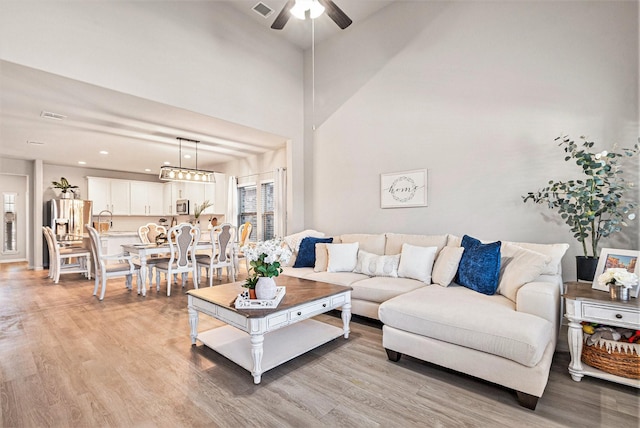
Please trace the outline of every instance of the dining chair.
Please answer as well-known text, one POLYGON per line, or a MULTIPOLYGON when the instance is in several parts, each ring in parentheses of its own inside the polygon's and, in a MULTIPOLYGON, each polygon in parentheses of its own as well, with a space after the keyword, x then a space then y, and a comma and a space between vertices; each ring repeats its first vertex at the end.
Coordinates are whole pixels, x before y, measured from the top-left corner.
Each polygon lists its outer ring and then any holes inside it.
POLYGON ((160 262, 155 265, 156 271, 156 284, 160 284, 160 279, 161 273, 165 273, 165 277, 167 282, 167 296, 170 296, 171 288, 171 278, 176 274, 182 274, 182 286, 184 289, 189 272, 193 277, 194 288, 198 289, 198 279, 197 264, 195 256, 195 247, 199 240, 200 236, 200 229, 197 227, 188 223, 182 223, 169 229, 168 236, 170 252, 170 259, 165 262, 160 262))
POLYGON ((96 267, 95 272, 95 282, 93 295, 96 296, 100 282, 101 284, 101 290, 99 298, 102 301, 105 295, 107 282, 108 278, 122 277, 126 277, 126 286, 130 291, 132 288, 132 283, 133 273, 138 275, 137 281, 139 282, 139 268, 133 263, 131 255, 126 255, 122 253, 106 255, 102 254, 102 248, 99 234, 96 229, 86 224, 89 235, 91 244, 91 248, 96 267))
MULTIPOLYGON (((156 238, 162 234, 166 237, 167 235, 167 230, 164 226, 153 223, 147 223, 147 224, 139 227, 138 234, 141 243, 148 244, 156 244, 156 238)), ((146 260, 148 271, 148 284, 150 289, 154 278, 153 274, 153 270, 156 264, 160 262, 167 262, 169 259, 169 254, 154 254, 146 260)), ((157 281, 156 286, 157 291, 159 291, 159 284, 157 281)))
POLYGON ((90 250, 80 247, 62 247, 57 240, 56 236, 52 229, 48 226, 43 226, 43 232, 47 241, 49 253, 49 277, 58 285, 61 274, 76 273, 83 273, 89 279, 91 279, 91 255, 90 250))
POLYGON ((227 278, 233 282, 235 281, 234 242, 236 227, 228 223, 224 223, 211 229, 210 234, 212 247, 210 254, 196 257, 198 275, 200 275, 202 267, 205 269, 209 282, 209 287, 213 286, 213 281, 214 271, 217 272, 218 279, 221 279, 221 274, 222 268, 227 267, 227 278))
POLYGON ((245 244, 249 242, 250 237, 252 230, 253 225, 249 222, 246 222, 238 228, 238 238, 237 250, 234 254, 234 264, 235 272, 239 272, 239 259, 245 259, 246 268, 248 274, 249 270, 249 264, 244 255, 241 249, 245 244))

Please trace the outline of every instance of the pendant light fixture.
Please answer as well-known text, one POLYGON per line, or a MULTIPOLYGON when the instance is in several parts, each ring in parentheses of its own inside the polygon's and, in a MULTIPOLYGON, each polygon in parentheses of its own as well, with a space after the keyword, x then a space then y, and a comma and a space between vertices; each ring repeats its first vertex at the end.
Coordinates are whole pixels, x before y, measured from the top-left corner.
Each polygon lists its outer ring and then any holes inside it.
POLYGON ((179 163, 179 167, 168 165, 162 166, 160 170, 159 179, 167 181, 175 181, 201 183, 215 183, 215 176, 213 171, 202 170, 198 169, 197 161, 198 155, 198 145, 199 141, 180 137, 176 137, 179 142, 179 154, 180 158, 179 163), (182 156, 182 142, 184 141, 195 143, 196 151, 196 162, 195 169, 187 168, 183 168, 181 164, 182 156))

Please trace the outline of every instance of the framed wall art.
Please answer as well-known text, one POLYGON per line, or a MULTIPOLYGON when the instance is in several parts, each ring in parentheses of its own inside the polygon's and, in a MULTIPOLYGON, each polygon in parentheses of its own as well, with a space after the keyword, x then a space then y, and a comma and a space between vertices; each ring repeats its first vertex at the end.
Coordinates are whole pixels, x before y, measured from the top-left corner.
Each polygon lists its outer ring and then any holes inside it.
MULTIPOLYGON (((603 248, 598 259, 598 264, 593 281, 592 288, 603 291, 609 291, 609 285, 600 285, 598 282, 598 277, 608 269, 611 268, 623 268, 630 272, 640 276, 640 267, 639 263, 640 255, 640 251, 603 248)), ((637 285, 630 289, 630 295, 637 298, 640 290, 640 285, 637 285)))
POLYGON ((392 173, 381 174, 381 208, 418 207, 427 206, 427 169, 416 170, 392 173))

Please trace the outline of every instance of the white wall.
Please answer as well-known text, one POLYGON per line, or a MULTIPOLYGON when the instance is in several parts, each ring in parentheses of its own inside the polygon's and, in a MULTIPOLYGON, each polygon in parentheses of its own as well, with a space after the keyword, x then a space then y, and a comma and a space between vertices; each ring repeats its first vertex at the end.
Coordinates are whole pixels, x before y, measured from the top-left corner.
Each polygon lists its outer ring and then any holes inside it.
MULTIPOLYGON (((331 233, 364 232, 450 233, 475 235, 479 238, 537 242, 568 242, 573 246, 565 259, 565 278, 575 278, 573 256, 582 251, 563 221, 544 207, 523 204, 521 196, 546 185, 549 180, 573 178, 580 174, 578 167, 564 162, 564 152, 553 141, 564 132, 576 138, 585 134, 598 143, 597 149, 610 150, 614 143, 629 147, 638 141, 638 2, 533 2, 491 1, 487 2, 396 2, 342 36, 329 40, 316 48, 316 127, 313 140, 305 142, 313 152, 307 171, 307 190, 312 196, 308 201, 306 226, 331 233), (379 174, 423 168, 429 169, 428 208, 380 209, 379 174)), ((601 243, 616 248, 639 248, 638 220, 613 240, 601 243)), ((638 181, 638 158, 627 165, 630 181, 638 181)), ((629 196, 638 201, 638 187, 629 196)))

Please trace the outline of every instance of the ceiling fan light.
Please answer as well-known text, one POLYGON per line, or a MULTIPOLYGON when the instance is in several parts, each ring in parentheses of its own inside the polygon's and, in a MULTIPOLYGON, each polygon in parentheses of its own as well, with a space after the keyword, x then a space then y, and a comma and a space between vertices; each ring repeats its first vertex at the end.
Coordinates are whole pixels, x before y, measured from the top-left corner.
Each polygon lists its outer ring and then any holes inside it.
POLYGON ((309 8, 310 13, 310 17, 311 19, 315 19, 322 15, 325 11, 325 7, 320 4, 317 0, 316 0, 311 3, 311 4, 309 8))
POLYGON ((297 1, 296 3, 290 10, 291 15, 298 19, 305 20, 305 13, 308 8, 306 6, 303 2, 297 1))

